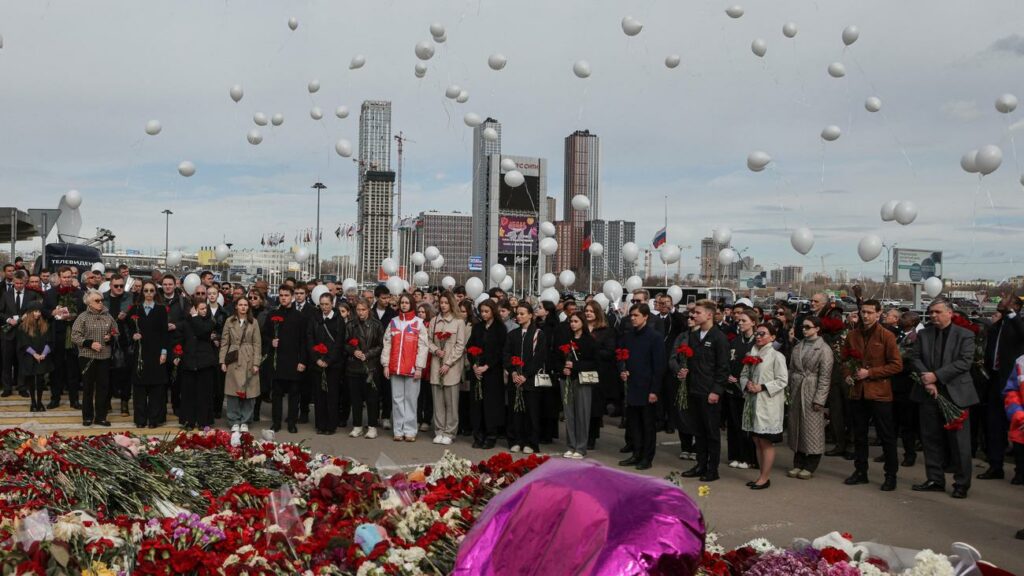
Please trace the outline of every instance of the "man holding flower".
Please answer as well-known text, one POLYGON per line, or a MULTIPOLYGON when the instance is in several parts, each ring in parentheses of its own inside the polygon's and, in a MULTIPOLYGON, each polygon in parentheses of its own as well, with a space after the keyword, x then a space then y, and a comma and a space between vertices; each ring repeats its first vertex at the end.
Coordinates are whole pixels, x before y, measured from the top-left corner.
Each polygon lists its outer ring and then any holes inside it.
POLYGON ((649 325, 650 309, 646 303, 631 305, 629 312, 632 329, 624 332, 620 343, 621 351, 617 353, 620 367, 620 377, 626 384, 626 412, 629 437, 634 448, 632 456, 618 463, 622 466, 635 466, 637 470, 649 469, 652 465, 656 447, 656 405, 666 364, 666 357, 662 336, 649 325))

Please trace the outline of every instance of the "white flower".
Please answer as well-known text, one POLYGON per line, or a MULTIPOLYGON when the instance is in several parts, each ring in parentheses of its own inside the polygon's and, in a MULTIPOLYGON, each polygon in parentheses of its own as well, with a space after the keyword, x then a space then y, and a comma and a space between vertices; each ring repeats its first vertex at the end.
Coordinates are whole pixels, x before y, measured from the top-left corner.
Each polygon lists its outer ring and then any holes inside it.
POLYGON ((440 517, 437 512, 431 509, 422 502, 415 502, 409 506, 399 510, 399 520, 396 524, 396 535, 403 540, 410 542, 414 541, 425 533, 440 517))
POLYGON ((372 561, 367 561, 360 566, 357 572, 357 576, 386 576, 386 572, 382 568, 372 561))
POLYGON ((323 478, 328 475, 335 476, 341 476, 344 472, 343 468, 335 465, 327 465, 314 470, 302 484, 311 488, 318 486, 323 478))
POLYGON ((431 473, 427 478, 428 483, 435 483, 439 480, 450 476, 459 478, 469 475, 472 471, 472 462, 467 459, 460 458, 453 453, 446 449, 440 460, 433 467, 431 473))
POLYGON ((380 508, 383 510, 392 510, 397 509, 403 506, 403 501, 396 491, 392 487, 387 489, 386 496, 381 499, 380 504, 380 508))
POLYGON ((248 459, 248 462, 252 464, 263 464, 266 460, 266 456, 263 454, 258 454, 248 459))
POLYGON ((748 546, 754 549, 759 554, 763 554, 770 551, 779 550, 771 542, 764 538, 759 537, 751 540, 742 546, 748 546))
POLYGON ((715 554, 724 554, 725 551, 724 547, 718 544, 719 536, 716 532, 707 532, 705 538, 705 548, 707 552, 715 554))
POLYGON ((938 554, 928 549, 919 552, 915 557, 915 563, 913 567, 904 571, 902 576, 954 576, 955 572, 947 557, 942 554, 938 554))
POLYGON ((350 474, 357 475, 365 473, 370 471, 369 467, 363 464, 359 464, 350 470, 350 474))
POLYGON ((849 564, 860 571, 861 576, 886 576, 887 573, 883 572, 875 565, 865 562, 851 561, 849 564))

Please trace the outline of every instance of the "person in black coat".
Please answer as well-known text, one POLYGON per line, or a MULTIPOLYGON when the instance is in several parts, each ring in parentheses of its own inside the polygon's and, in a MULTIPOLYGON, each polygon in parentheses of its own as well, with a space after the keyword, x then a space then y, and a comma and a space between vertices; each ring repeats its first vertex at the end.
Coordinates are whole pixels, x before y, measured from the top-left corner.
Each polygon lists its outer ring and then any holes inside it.
POLYGON ((51 287, 44 295, 44 304, 43 313, 49 322, 52 332, 53 361, 54 367, 51 384, 51 398, 46 408, 53 409, 59 406, 62 393, 67 391, 71 407, 76 410, 81 408, 79 401, 80 373, 76 348, 70 344, 70 333, 71 327, 79 312, 84 311, 84 292, 74 286, 74 273, 69 267, 63 266, 58 270, 59 283, 51 287))
POLYGON ((754 330, 759 321, 758 315, 750 309, 745 308, 735 315, 736 335, 730 344, 728 384, 722 397, 722 401, 727 427, 727 457, 730 467, 746 469, 757 465, 754 443, 749 433, 742 430, 742 417, 745 400, 744 392, 740 383, 740 378, 743 366, 742 362, 754 345, 754 330))
POLYGON ((52 345, 52 332, 48 324, 41 314, 42 306, 40 302, 36 301, 29 305, 24 311, 17 330, 16 344, 17 352, 21 357, 20 361, 20 374, 29 388, 31 401, 31 412, 46 411, 42 401, 42 394, 45 382, 54 367, 51 361, 52 345))
POLYGON ((215 394, 215 374, 218 361, 218 353, 214 345, 217 331, 216 321, 210 317, 208 303, 204 301, 196 301, 191 309, 193 315, 181 322, 179 329, 182 340, 181 344, 176 344, 173 351, 174 363, 177 367, 181 393, 180 415, 185 429, 201 428, 213 425, 213 405, 215 394))
POLYGON ((471 382, 470 399, 470 417, 474 440, 473 448, 492 449, 496 444, 498 430, 506 425, 505 389, 503 382, 503 354, 508 333, 504 325, 500 320, 500 313, 496 304, 490 300, 485 300, 480 307, 480 312, 483 319, 473 325, 466 347, 471 382), (471 355, 468 350, 479 348, 482 352, 477 356, 471 355))
POLYGON ((562 384, 562 399, 564 407, 566 428, 568 440, 566 458, 580 459, 586 456, 592 405, 592 391, 599 386, 599 382, 583 382, 581 377, 583 373, 597 374, 597 346, 587 327, 587 320, 583 312, 577 312, 568 318, 567 323, 570 329, 569 339, 559 347, 555 357, 555 366, 562 366, 560 377, 562 384))
POLYGON ((17 271, 14 277, 12 289, 3 294, 0 300, 0 323, 2 327, 0 331, 0 342, 2 342, 2 375, 3 391, 0 396, 5 397, 11 396, 14 385, 18 384, 19 391, 22 396, 29 396, 24 383, 17 382, 19 371, 19 364, 23 358, 16 351, 17 344, 16 340, 18 323, 30 305, 41 300, 41 296, 36 292, 27 290, 26 286, 27 274, 23 271, 17 271))
MULTIPOLYGON (((1003 400, 1003 392, 1016 359, 1024 353, 1024 317, 1021 313, 1021 301, 1011 292, 1004 292, 998 308, 1003 316, 989 328, 986 341, 985 363, 990 377, 987 388, 981 391, 983 395, 981 399, 985 409, 985 451, 988 463, 988 469, 977 476, 980 480, 1003 479, 1005 475, 1004 468, 1005 453, 1008 446, 1008 425, 1003 400)), ((1024 463, 1017 463, 1017 470, 1024 470, 1024 463)))
MULTIPOLYGON (((165 274, 161 281, 161 285, 156 301, 166 305, 168 328, 170 334, 170 347, 181 343, 181 337, 177 327, 187 318, 191 316, 192 300, 176 287, 176 278, 170 274, 165 274)), ((172 374, 173 363, 169 362, 164 366, 166 374, 165 379, 170 393, 172 409, 177 416, 180 405, 180 390, 178 381, 172 374)), ((160 405, 160 422, 166 421, 166 403, 160 405)), ((182 420, 179 414, 179 423, 182 420)))
POLYGON ((697 302, 691 315, 697 328, 689 333, 689 345, 695 354, 688 362, 688 367, 677 372, 677 378, 687 378, 688 396, 688 422, 694 431, 697 461, 694 467, 683 473, 683 477, 698 477, 705 482, 717 480, 721 446, 721 406, 720 399, 728 382, 730 350, 728 338, 714 322, 714 317, 717 306, 712 300, 702 300, 697 302))
POLYGON ((307 344, 310 357, 314 366, 312 382, 316 429, 318 434, 331 435, 335 433, 339 425, 339 418, 346 420, 349 410, 348 395, 341 392, 345 360, 346 324, 339 312, 333 308, 332 296, 328 293, 320 295, 319 311, 310 317, 307 332, 307 344), (339 395, 341 395, 341 413, 335 408, 339 406, 339 395))
POLYGON ((648 322, 651 314, 648 304, 634 304, 628 309, 633 330, 627 330, 620 339, 620 348, 628 352, 628 358, 619 362, 620 378, 626 385, 626 400, 627 422, 634 454, 618 463, 622 466, 634 466, 639 470, 651 469, 656 447, 656 405, 666 365, 664 346, 661 335, 648 322))
POLYGON ((599 303, 592 301, 585 306, 584 313, 587 320, 588 329, 595 341, 595 350, 596 368, 599 374, 600 384, 592 390, 591 420, 587 445, 588 450, 594 450, 603 422, 603 417, 608 411, 610 405, 620 406, 624 395, 623 385, 616 368, 616 359, 615 352, 618 335, 615 328, 607 324, 607 319, 599 303))
MULTIPOLYGON (((207 294, 208 315, 213 321, 215 326, 213 343, 215 350, 219 354, 220 340, 224 330, 224 326, 230 314, 234 313, 225 305, 220 305, 218 300, 227 300, 231 293, 222 298, 220 290, 212 285, 206 288, 207 294)), ((215 370, 214 375, 212 410, 213 418, 217 420, 221 417, 225 400, 224 393, 225 373, 219 370, 215 370)))
POLYGON ((307 362, 306 332, 307 328, 306 316, 294 309, 292 305, 292 289, 287 283, 278 289, 279 308, 271 311, 262 329, 264 348, 269 351, 273 369, 272 410, 272 431, 280 431, 281 425, 284 395, 288 395, 288 411, 287 420, 289 433, 297 433, 297 424, 299 405, 299 383, 303 378, 307 362))
POLYGON ((507 334, 503 357, 503 367, 509 374, 508 388, 510 412, 507 434, 511 452, 523 451, 528 454, 539 452, 541 417, 541 389, 536 388, 536 374, 545 371, 548 346, 545 332, 533 325, 534 315, 533 310, 528 303, 520 303, 516 309, 516 320, 519 327, 507 334))
MULTIPOLYGON (((319 371, 308 369, 304 374, 299 383, 299 412, 298 423, 309 423, 309 407, 314 403, 315 387, 319 385, 319 371)), ((322 316, 318 303, 313 301, 309 296, 306 286, 301 283, 294 288, 293 307, 305 317, 307 328, 314 323, 315 318, 322 316)))
POLYGON ((129 315, 125 330, 133 344, 128 362, 131 367, 134 402, 134 422, 138 428, 146 427, 155 428, 166 420, 166 394, 167 372, 165 365, 172 350, 172 343, 168 327, 167 307, 156 301, 157 286, 148 280, 142 287, 143 301, 129 309, 129 315))

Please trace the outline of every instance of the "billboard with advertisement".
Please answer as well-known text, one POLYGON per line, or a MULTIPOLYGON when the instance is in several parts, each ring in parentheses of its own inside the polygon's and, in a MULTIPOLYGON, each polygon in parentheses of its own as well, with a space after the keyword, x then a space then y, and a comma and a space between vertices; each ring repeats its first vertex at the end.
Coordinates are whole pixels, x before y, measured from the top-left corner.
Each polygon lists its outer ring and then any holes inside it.
POLYGON ((504 172, 499 177, 500 184, 499 193, 499 211, 539 212, 540 206, 540 180, 539 176, 524 175, 524 184, 514 189, 504 182, 504 172))
POLYGON ((739 274, 739 287, 749 289, 762 288, 766 288, 768 284, 768 276, 766 271, 741 270, 739 274))
POLYGON ((499 216, 498 247, 499 253, 531 253, 536 251, 539 239, 539 223, 536 217, 516 215, 503 214, 499 216))
POLYGON ((938 251, 897 248, 893 250, 893 267, 892 274, 894 283, 920 283, 933 276, 941 278, 943 274, 942 265, 942 252, 938 251))

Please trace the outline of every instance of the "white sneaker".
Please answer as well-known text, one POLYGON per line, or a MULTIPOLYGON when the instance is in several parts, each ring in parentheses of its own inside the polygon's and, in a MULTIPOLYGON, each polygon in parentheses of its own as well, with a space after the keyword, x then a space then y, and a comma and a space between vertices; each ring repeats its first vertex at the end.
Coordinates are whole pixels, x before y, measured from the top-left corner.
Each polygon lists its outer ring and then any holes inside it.
POLYGON ((514 445, 510 448, 510 452, 514 453, 518 453, 522 450, 521 449, 519 445, 514 445))
POLYGON ((350 433, 348 434, 352 438, 358 438, 362 436, 363 434, 363 428, 361 427, 354 427, 350 433))
POLYGON ((239 424, 236 424, 232 425, 230 430, 232 433, 236 433, 240 431, 240 426, 239 424))
POLYGON ((737 467, 740 469, 749 469, 750 467, 750 465, 749 464, 744 462, 739 462, 737 467))
POLYGON ((365 438, 370 439, 375 439, 377 436, 377 429, 374 427, 368 427, 366 433, 365 438))
POLYGON ((686 455, 687 455, 686 459, 691 461, 695 461, 696 459, 697 454, 694 452, 687 452, 686 455))
POLYGON ((240 424, 239 428, 240 432, 248 432, 249 430, 247 424, 243 423, 244 424, 240 424))
POLYGON ((581 460, 585 458, 586 457, 582 454, 578 452, 574 452, 572 456, 573 459, 581 460))
POLYGON ((429 431, 430 427, 430 425, 426 423, 421 423, 419 426, 419 431, 424 432, 429 431))
POLYGON ((522 452, 525 454, 533 454, 534 450, 530 446, 527 446, 523 447, 522 452))
POLYGON ((446 445, 450 445, 453 443, 453 439, 451 437, 447 436, 442 436, 441 444, 446 445))
POLYGON ((386 418, 382 420, 382 428, 386 430, 390 430, 392 426, 391 425, 391 420, 386 418))
POLYGON ((730 461, 729 463, 729 467, 734 468, 738 468, 739 464, 739 462, 737 461, 730 461))
POLYGON ((575 453, 573 451, 569 450, 570 451, 567 451, 563 454, 563 458, 570 459, 574 458, 575 453))
POLYGON ((443 442, 443 437, 440 433, 433 438, 433 444, 442 444, 443 442))

